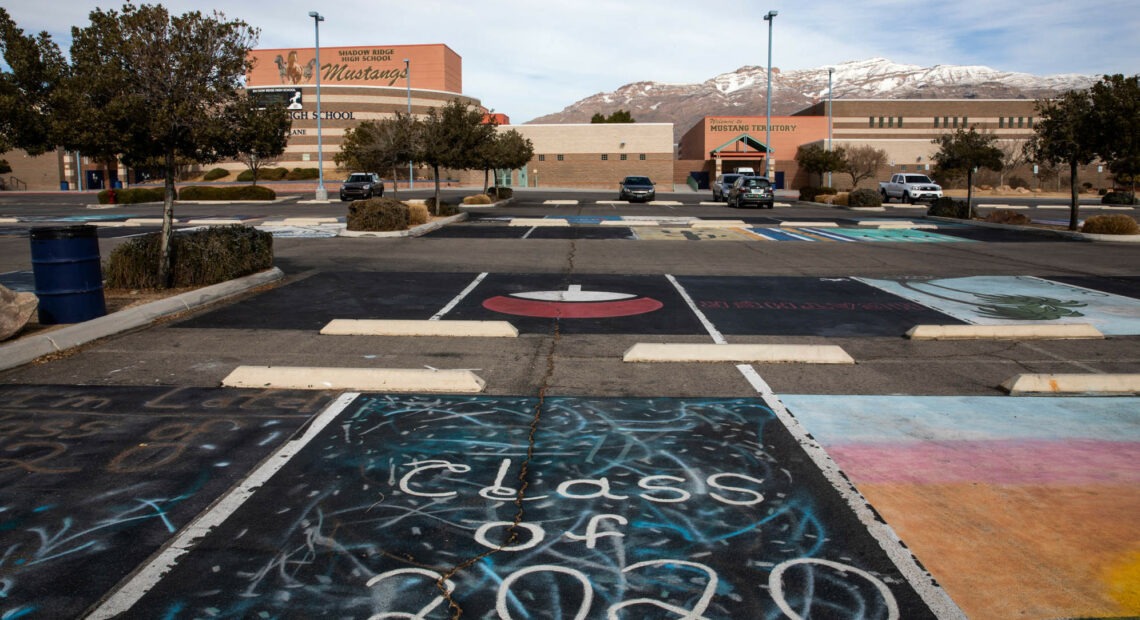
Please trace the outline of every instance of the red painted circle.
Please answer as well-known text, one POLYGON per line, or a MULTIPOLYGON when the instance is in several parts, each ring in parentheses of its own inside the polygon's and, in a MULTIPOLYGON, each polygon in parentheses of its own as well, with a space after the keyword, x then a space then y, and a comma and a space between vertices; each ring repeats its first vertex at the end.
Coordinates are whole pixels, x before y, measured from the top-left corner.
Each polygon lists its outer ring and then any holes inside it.
POLYGON ((521 316, 548 318, 608 318, 643 314, 660 309, 664 305, 655 299, 644 297, 624 300, 591 302, 560 302, 533 300, 504 296, 497 296, 484 301, 482 305, 491 311, 521 316))

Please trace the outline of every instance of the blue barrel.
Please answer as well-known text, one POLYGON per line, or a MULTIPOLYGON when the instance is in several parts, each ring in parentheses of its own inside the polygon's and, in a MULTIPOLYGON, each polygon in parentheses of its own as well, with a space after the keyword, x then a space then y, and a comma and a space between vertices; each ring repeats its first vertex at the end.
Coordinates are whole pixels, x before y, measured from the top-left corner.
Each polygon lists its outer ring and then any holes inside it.
POLYGON ((40 324, 76 323, 106 315, 106 309, 103 291, 99 247, 96 227, 89 225, 35 228, 30 233, 35 292, 39 299, 38 315, 40 324))

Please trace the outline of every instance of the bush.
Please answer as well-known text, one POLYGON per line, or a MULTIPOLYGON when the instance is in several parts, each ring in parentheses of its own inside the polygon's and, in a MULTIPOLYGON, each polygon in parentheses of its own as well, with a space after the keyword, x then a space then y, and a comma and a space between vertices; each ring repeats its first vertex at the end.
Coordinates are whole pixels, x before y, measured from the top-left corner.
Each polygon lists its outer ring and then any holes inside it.
MULTIPOLYGON (((116 204, 133 204, 151 202, 163 202, 165 199, 165 187, 155 187, 153 188, 133 188, 109 190, 103 190, 98 193, 98 199, 100 204, 110 204, 110 192, 114 191, 116 204)), ((179 194, 176 189, 175 195, 175 199, 179 198, 179 194)))
POLYGON ((928 216, 953 218, 962 219, 968 219, 968 204, 964 201, 958 201, 949 197, 943 196, 933 201, 927 212, 928 216))
POLYGON ((299 180, 310 180, 320 178, 320 171, 316 168, 295 168, 288 172, 284 179, 292 181, 299 180))
POLYGON ((1023 178, 1019 176, 1011 176, 1008 181, 1009 186, 1014 189, 1020 188, 1024 188, 1028 189, 1030 187, 1028 182, 1023 178))
POLYGON ((203 181, 212 181, 229 176, 230 172, 228 170, 221 168, 214 168, 205 173, 203 177, 203 181))
POLYGON ((347 231, 397 231, 409 229, 410 219, 410 210, 407 205, 392 198, 370 198, 372 199, 353 201, 349 206, 347 217, 347 231))
POLYGON ((878 191, 864 188, 862 189, 857 189, 849 193, 848 198, 848 206, 853 207, 882 207, 882 198, 878 191))
POLYGON ((807 186, 801 188, 799 200, 803 201, 814 202, 817 196, 822 194, 833 195, 838 193, 836 189, 831 187, 825 187, 807 186))
POLYGON ((1111 191, 1104 194, 1101 200, 1101 204, 1126 205, 1136 205, 1137 201, 1136 196, 1128 192, 1111 191))
MULTIPOLYGON (((279 181, 284 179, 290 172, 284 168, 263 168, 258 171, 257 180, 279 181)), ((254 181, 254 175, 252 171, 247 169, 238 175, 236 180, 240 182, 250 182, 254 181)))
POLYGON ((479 194, 477 195, 467 196, 462 201, 464 205, 488 205, 493 203, 493 199, 489 196, 485 194, 479 194))
POLYGON ((422 225, 428 223, 430 220, 430 215, 427 208, 424 204, 417 203, 415 204, 408 205, 409 211, 409 226, 412 227, 422 225))
POLYGON ((1031 218, 1021 213, 1010 210, 998 210, 990 213, 985 219, 986 222, 1015 225, 1027 225, 1031 223, 1031 218))
MULTIPOLYGON (((241 225, 230 225, 185 232, 176 232, 172 237, 171 251, 173 287, 183 287, 211 285, 269 269, 273 264, 272 234, 241 225)), ((151 289, 161 288, 158 278, 161 233, 156 232, 132 239, 112 251, 104 268, 108 288, 151 289)))
POLYGON ((1093 234, 1122 235, 1129 235, 1140 234, 1140 226, 1135 219, 1130 216, 1122 214, 1113 214, 1111 215, 1097 215, 1087 218, 1081 230, 1083 232, 1093 234))
POLYGON ((430 197, 425 200, 426 206, 431 213, 437 216, 448 216, 457 214, 459 210, 457 205, 452 205, 446 202, 441 201, 437 209, 434 197, 430 197))
POLYGON ((509 187, 493 187, 488 189, 488 195, 499 200, 509 199, 513 197, 513 188, 509 187))
POLYGON ((180 199, 187 201, 193 200, 198 201, 233 201, 237 200, 250 201, 268 201, 277 199, 274 190, 261 186, 246 185, 248 186, 225 186, 221 187, 211 186, 191 186, 183 188, 180 193, 180 199))

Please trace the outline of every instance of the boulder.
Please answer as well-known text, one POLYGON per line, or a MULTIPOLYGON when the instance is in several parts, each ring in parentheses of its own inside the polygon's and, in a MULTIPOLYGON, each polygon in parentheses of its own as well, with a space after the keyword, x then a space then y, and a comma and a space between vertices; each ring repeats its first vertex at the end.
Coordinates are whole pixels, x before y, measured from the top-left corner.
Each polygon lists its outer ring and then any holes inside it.
POLYGON ((0 341, 4 341, 20 332, 28 322, 38 306, 38 298, 32 293, 18 293, 0 285, 0 341))

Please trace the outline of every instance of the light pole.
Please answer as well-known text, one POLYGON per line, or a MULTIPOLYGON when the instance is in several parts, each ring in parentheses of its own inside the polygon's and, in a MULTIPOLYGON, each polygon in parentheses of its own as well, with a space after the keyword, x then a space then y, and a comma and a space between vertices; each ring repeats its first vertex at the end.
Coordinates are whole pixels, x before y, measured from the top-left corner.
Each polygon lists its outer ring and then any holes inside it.
POLYGON ((775 10, 771 10, 762 18, 769 23, 768 44, 767 81, 767 98, 766 102, 767 106, 766 118, 765 161, 765 175, 771 182, 771 156, 772 152, 770 135, 771 131, 771 80, 772 70, 771 66, 772 48, 772 26, 774 19, 779 13, 775 10))
MULTIPOLYGON (((833 68, 828 67, 828 142, 827 149, 829 153, 832 151, 832 83, 833 68)), ((832 187, 832 171, 829 170, 827 175, 828 179, 827 186, 832 187)))
MULTIPOLYGON (((411 100, 410 69, 410 60, 406 58, 404 59, 405 67, 405 76, 407 84, 407 110, 409 118, 409 122, 411 122, 412 107, 411 100)), ((414 189, 414 162, 409 160, 409 190, 414 189)))
POLYGON ((316 105, 317 127, 318 149, 318 166, 319 178, 318 187, 315 193, 315 200, 321 201, 327 200, 328 196, 323 180, 323 150, 321 124, 320 74, 321 72, 321 65, 319 57, 319 23, 325 20, 317 11, 312 11, 307 14, 314 19, 315 37, 316 86, 316 105))

